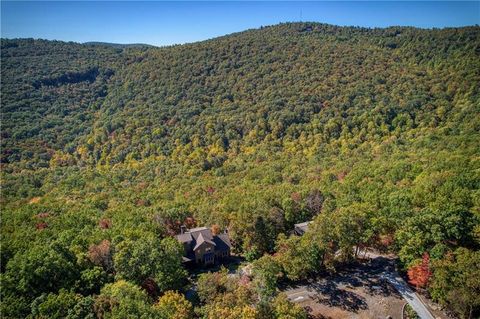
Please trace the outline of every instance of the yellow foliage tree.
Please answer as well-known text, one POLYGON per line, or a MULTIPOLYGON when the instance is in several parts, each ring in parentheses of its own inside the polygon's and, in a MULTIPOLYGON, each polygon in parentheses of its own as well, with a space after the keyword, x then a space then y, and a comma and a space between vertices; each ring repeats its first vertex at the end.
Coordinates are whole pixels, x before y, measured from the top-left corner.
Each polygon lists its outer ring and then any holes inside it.
POLYGON ((192 317, 193 313, 193 308, 191 303, 181 294, 175 291, 167 291, 159 300, 154 306, 155 312, 163 319, 188 319, 192 317))

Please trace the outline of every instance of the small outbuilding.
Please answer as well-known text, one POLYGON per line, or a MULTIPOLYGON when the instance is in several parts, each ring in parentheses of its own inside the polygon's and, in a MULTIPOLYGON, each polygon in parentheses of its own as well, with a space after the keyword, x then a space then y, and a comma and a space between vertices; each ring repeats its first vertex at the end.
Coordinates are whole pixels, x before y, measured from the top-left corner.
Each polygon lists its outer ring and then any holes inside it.
POLYGON ((299 236, 302 236, 308 229, 308 225, 312 222, 310 221, 306 221, 308 222, 299 223, 294 225, 294 233, 299 236))

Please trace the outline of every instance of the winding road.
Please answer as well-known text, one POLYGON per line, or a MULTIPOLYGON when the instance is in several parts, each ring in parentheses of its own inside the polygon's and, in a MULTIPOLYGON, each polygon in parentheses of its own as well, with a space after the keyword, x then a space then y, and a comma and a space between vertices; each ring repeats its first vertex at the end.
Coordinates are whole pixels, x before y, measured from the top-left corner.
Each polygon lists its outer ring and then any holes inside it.
POLYGON ((390 272, 385 273, 379 276, 389 281, 396 289, 408 303, 417 313, 421 319, 435 319, 427 308, 414 291, 410 289, 403 279, 396 273, 390 272))
MULTIPOLYGON (((418 296, 399 275, 397 272, 387 268, 384 274, 380 274, 380 278, 384 278, 391 284, 395 287, 395 288, 402 296, 413 309, 417 312, 418 316, 422 319, 435 319, 428 309, 422 301, 418 296)), ((371 259, 379 257, 386 257, 386 256, 378 254, 371 252, 365 252, 361 252, 367 257, 371 259)))

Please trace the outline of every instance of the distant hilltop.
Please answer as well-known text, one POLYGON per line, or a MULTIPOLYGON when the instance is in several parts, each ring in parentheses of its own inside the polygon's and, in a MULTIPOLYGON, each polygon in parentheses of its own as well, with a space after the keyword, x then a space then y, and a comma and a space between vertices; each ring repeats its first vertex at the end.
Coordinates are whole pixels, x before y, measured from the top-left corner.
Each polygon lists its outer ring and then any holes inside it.
POLYGON ((132 48, 151 47, 155 47, 155 46, 147 44, 140 43, 126 44, 111 43, 105 42, 97 42, 93 41, 91 42, 84 42, 83 44, 87 45, 100 46, 107 46, 115 48, 132 48))

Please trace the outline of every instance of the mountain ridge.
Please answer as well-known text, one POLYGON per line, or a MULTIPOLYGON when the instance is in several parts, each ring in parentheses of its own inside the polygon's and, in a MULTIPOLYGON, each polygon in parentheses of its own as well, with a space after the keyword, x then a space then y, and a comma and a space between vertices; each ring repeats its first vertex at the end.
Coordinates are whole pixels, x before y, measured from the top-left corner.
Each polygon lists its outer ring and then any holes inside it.
MULTIPOLYGON (((219 82, 210 94, 206 92, 208 85, 205 81, 216 80, 220 77, 213 72, 220 67, 224 69, 219 72, 227 72, 225 75, 237 77, 237 81, 245 74, 249 75, 257 73, 256 77, 272 77, 261 70, 253 71, 257 62, 242 59, 246 59, 249 55, 248 50, 249 46, 253 45, 260 50, 256 53, 256 58, 269 59, 262 65, 270 68, 269 72, 277 68, 277 75, 288 80, 296 71, 284 68, 293 62, 302 64, 307 68, 321 70, 323 73, 324 79, 312 77, 311 72, 305 71, 300 71, 305 73, 304 78, 309 79, 310 83, 317 83, 324 86, 327 85, 333 88, 336 84, 327 82, 331 82, 327 78, 337 73, 340 78, 340 82, 344 81, 359 81, 359 73, 350 73, 356 78, 341 77, 346 75, 340 68, 345 68, 347 62, 353 68, 361 68, 367 56, 359 51, 355 51, 358 66, 354 66, 351 61, 344 59, 340 50, 350 50, 357 47, 369 50, 372 55, 379 54, 384 55, 384 62, 394 68, 402 67, 402 62, 399 58, 404 60, 409 59, 419 65, 417 73, 413 75, 421 74, 425 77, 425 62, 421 61, 427 61, 431 58, 424 54, 434 55, 436 51, 441 51, 446 49, 447 47, 428 48, 424 45, 420 45, 418 49, 412 47, 414 51, 402 49, 403 43, 408 43, 412 41, 412 35, 426 37, 444 37, 447 35, 453 37, 463 34, 464 37, 468 37, 472 40, 478 40, 478 28, 473 27, 453 28, 435 30, 428 30, 406 27, 375 28, 341 27, 325 24, 305 23, 286 24, 264 27, 259 29, 249 30, 196 43, 167 47, 158 48, 152 47, 131 47, 125 52, 116 52, 114 47, 103 46, 102 53, 105 59, 109 60, 108 65, 103 63, 101 59, 96 58, 92 59, 96 53, 90 49, 88 45, 81 48, 86 54, 83 56, 77 54, 78 58, 85 63, 90 65, 87 67, 78 67, 63 74, 61 70, 57 71, 58 75, 53 77, 51 71, 49 75, 38 76, 31 84, 38 89, 38 83, 55 83, 63 78, 66 81, 75 81, 66 79, 71 78, 76 78, 80 85, 84 85, 82 81, 82 74, 92 74, 91 70, 98 70, 101 81, 96 81, 97 77, 89 76, 90 85, 100 85, 102 93, 97 93, 98 97, 91 96, 101 102, 100 109, 95 111, 97 114, 97 120, 101 118, 101 114, 105 108, 110 108, 109 112, 119 112, 120 116, 122 112, 118 105, 122 105, 117 101, 110 102, 111 97, 114 99, 119 98, 114 94, 110 96, 108 91, 114 89, 113 82, 109 80, 112 75, 120 85, 128 79, 122 78, 118 78, 118 74, 124 74, 131 77, 137 77, 137 75, 127 74, 136 68, 138 72, 143 72, 143 75, 130 84, 136 92, 142 94, 145 87, 151 86, 153 82, 157 82, 157 86, 161 87, 163 91, 149 96, 154 99, 162 99, 163 106, 156 102, 150 107, 154 107, 156 114, 155 116, 159 116, 159 121, 151 128, 159 130, 177 140, 180 136, 171 130, 165 121, 176 121, 176 116, 169 113, 173 112, 172 101, 177 104, 176 109, 181 108, 188 110, 186 115, 178 114, 178 117, 186 121, 193 116, 208 116, 208 109, 212 108, 218 111, 218 102, 213 102, 211 93, 216 95, 221 95, 231 107, 235 107, 238 103, 234 101, 234 96, 229 92, 227 87, 222 87, 219 82), (184 64, 179 70, 184 73, 182 77, 191 81, 196 81, 199 83, 191 82, 198 87, 191 97, 183 100, 189 105, 182 105, 182 99, 177 100, 179 95, 174 91, 180 88, 175 82, 175 78, 177 75, 163 65, 163 62, 157 63, 162 59, 170 60, 171 65, 193 58, 192 52, 196 52, 205 58, 210 70, 206 70, 204 65, 198 59, 192 60, 190 65, 184 64), (332 65, 325 69, 313 60, 314 54, 312 50, 323 50, 323 53, 319 51, 319 58, 324 60, 325 65, 332 65), (220 66, 218 64, 226 54, 231 54, 230 59, 237 59, 228 61, 230 65, 220 66), (166 90, 165 79, 159 82, 157 78, 163 79, 170 76, 173 90, 166 90), (289 57, 281 53, 283 49, 302 55, 289 57), (149 76, 150 78, 149 82, 143 84, 142 87, 135 88, 136 84, 149 76), (242 48, 241 46, 235 46, 234 41, 239 41, 248 44, 242 48), (340 59, 338 63, 330 58, 338 54, 340 59), (217 48, 222 46, 230 51, 220 52, 217 48), (180 60, 176 60, 169 57, 172 54, 177 55, 180 60), (198 95, 201 91, 205 92, 200 100, 198 95), (411 53, 416 50, 417 57, 413 57, 411 53), (208 54, 214 54, 217 56, 212 56, 210 62, 208 54), (391 60, 394 55, 400 56, 395 58, 397 61, 391 60), (84 60, 89 55, 91 56, 90 60, 84 60), (147 69, 141 70, 148 63, 147 69), (193 64, 198 64, 194 66, 196 70, 192 70, 193 64), (247 69, 238 71, 236 71, 243 67, 247 69), (160 68, 161 71, 155 71, 155 68, 160 68), (305 44, 304 48, 298 47, 305 44), (202 83, 203 87, 197 86, 202 83), (336 62, 339 67, 334 66, 336 62), (185 74, 188 69, 190 73, 185 74), (260 42, 265 40, 265 44, 260 42), (279 63, 283 64, 279 68, 279 63), (238 51, 239 48, 244 51, 238 51), (358 44, 360 40, 362 44, 358 44), (417 60, 419 56, 421 60, 417 60), (164 115, 159 115, 159 112, 164 115)), ((36 40, 28 39, 26 40, 2 40, 2 46, 16 45, 22 43, 28 46, 29 43, 46 44, 51 45, 53 50, 56 46, 69 45, 73 48, 79 44, 59 42, 58 41, 50 42, 42 40, 36 40)), ((306 118, 302 119, 298 117, 298 114, 314 111, 330 97, 323 92, 323 97, 320 95, 309 95, 307 99, 318 98, 325 100, 313 102, 318 106, 311 105, 307 107, 308 111, 296 110, 293 121, 295 122, 310 121, 306 118)), ((277 99, 283 106, 265 105, 267 112, 271 112, 276 107, 280 112, 286 106, 291 108, 296 102, 287 102, 284 96, 278 96, 277 99)), ((253 128, 251 123, 246 128, 243 124, 231 131, 230 135, 237 135, 237 138, 243 138, 253 128)), ((248 94, 242 93, 237 86, 232 89, 237 90, 237 95, 242 94, 241 99, 247 99, 239 103, 247 103, 243 108, 253 103, 258 106, 260 94, 253 99, 248 97, 248 94)), ((154 151, 157 155, 161 154, 165 155, 173 151, 172 144, 163 138, 160 142, 167 147, 163 150, 154 151)), ((88 129, 91 133, 89 138, 100 138, 96 132, 95 126, 102 126, 106 123, 97 123, 96 125, 92 122, 88 129)), ((256 80, 250 77, 246 77, 246 84, 251 86, 256 80)), ((200 127, 196 129, 198 134, 205 136, 205 128, 200 127)), ((379 61, 373 60, 369 62, 373 68, 376 63, 377 67, 382 67, 379 61)), ((378 78, 380 85, 388 84, 385 79, 378 78)), ((272 125, 267 123, 267 133, 271 133, 272 125)), ((202 144, 210 144, 218 142, 211 140, 209 141, 203 141, 202 144)), ((190 85, 180 89, 186 92, 191 89, 190 85)), ((8 48, 4 52, 4 59, 9 56, 8 48)), ((65 71, 69 68, 67 60, 65 62, 65 71)), ((131 97, 121 98, 126 101, 131 100, 131 97)), ((188 139, 183 138, 183 144, 189 142, 188 139)), ((31 132, 26 132, 25 135, 38 134, 31 132)), ((298 88, 296 92, 301 92, 303 88, 298 88)), ((225 136, 219 136, 218 138, 225 140, 225 136)), ((377 94, 378 92, 373 91, 368 94, 377 94)), ((234 81, 227 85, 236 85, 234 81)), ((395 76, 392 72, 388 76, 395 76)), ((232 109, 228 112, 236 113, 232 109)), ((439 41, 433 44, 438 46, 439 41)), ((369 74, 368 69, 364 73, 369 74)), ((375 76, 372 74, 369 80, 375 76)), ((285 133, 281 132, 275 134, 283 134, 285 133)), ((135 103, 133 100, 128 103, 135 103)), ((298 78, 298 73, 294 75, 298 78)), ((123 93, 128 92, 123 89, 123 93)), ((4 154, 1 158, 6 158, 4 154)), ((54 67, 57 69, 59 64, 54 67)), ((5 84, 9 85, 8 80, 5 84)), ((224 74, 219 76, 223 78, 224 74)), ((97 152, 103 152, 103 149, 97 152)), ((348 72, 352 72, 351 68, 348 72)), ((331 97, 333 93, 329 93, 331 97)), ((108 139, 103 141, 108 142, 108 139)), ((307 86, 311 84, 306 83, 307 86)))
POLYGON ((158 47, 150 44, 138 43, 128 43, 124 44, 118 43, 105 42, 97 41, 86 41, 88 42, 83 42, 81 43, 85 45, 102 46, 108 46, 116 48, 134 48, 153 47, 158 47))

